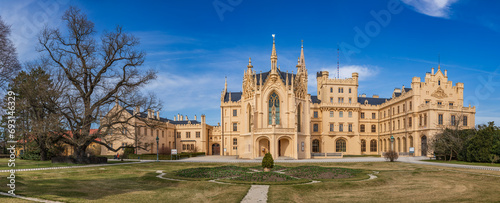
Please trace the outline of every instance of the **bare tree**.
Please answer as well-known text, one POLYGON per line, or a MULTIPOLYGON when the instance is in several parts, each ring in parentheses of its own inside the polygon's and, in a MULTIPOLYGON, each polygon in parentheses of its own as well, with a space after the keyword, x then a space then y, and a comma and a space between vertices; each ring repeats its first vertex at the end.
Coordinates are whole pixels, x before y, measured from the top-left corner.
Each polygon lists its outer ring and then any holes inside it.
POLYGON ((0 18, 0 87, 5 88, 7 83, 17 75, 17 73, 21 68, 20 64, 17 58, 16 50, 12 42, 9 38, 10 34, 10 27, 0 18))
MULTIPOLYGON (((113 130, 113 126, 128 122, 120 116, 127 109, 142 105, 143 109, 148 109, 157 104, 156 100, 140 93, 140 88, 156 78, 156 73, 152 71, 142 71, 139 67, 144 63, 145 53, 135 49, 139 44, 139 39, 123 31, 122 27, 118 26, 112 31, 106 31, 97 39, 93 22, 83 13, 78 8, 70 7, 61 18, 66 24, 67 31, 46 27, 39 36, 39 51, 43 52, 50 60, 53 67, 62 70, 65 79, 69 84, 62 94, 62 103, 59 110, 64 118, 63 123, 70 132, 63 132, 65 135, 63 141, 74 148, 74 154, 77 162, 85 162, 86 152, 87 147, 98 138, 105 139, 113 130), (109 114, 115 101, 121 104, 124 108, 109 114), (93 126, 98 128, 98 133, 90 134, 90 130, 93 126), (106 119, 102 123, 102 118, 106 119)), ((113 151, 119 150, 103 142, 98 142, 113 151)))

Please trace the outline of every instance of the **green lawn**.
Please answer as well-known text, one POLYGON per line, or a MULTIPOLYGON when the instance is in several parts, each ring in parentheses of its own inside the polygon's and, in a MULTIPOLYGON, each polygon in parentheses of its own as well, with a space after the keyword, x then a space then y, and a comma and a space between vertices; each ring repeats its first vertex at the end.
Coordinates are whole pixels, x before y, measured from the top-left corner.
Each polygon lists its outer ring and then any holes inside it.
MULTIPOLYGON (((78 164, 58 163, 51 163, 51 161, 42 161, 30 160, 16 159, 15 163, 15 167, 9 167, 8 165, 9 159, 0 159, 0 170, 21 169, 41 168, 52 167, 74 166, 84 165, 82 164, 78 164)), ((108 164, 118 163, 131 162, 133 161, 122 161, 124 162, 117 160, 110 160, 109 159, 108 164)))
MULTIPOLYGON (((212 183, 205 181, 184 181, 180 182, 156 178, 158 170, 163 170, 167 175, 182 169, 201 167, 212 167, 228 165, 234 165, 242 167, 250 167, 260 165, 255 163, 224 164, 220 163, 189 163, 151 162, 138 164, 122 165, 106 165, 95 167, 23 172, 16 172, 16 193, 25 196, 67 202, 240 202, 250 187, 249 185, 229 185, 212 183)), ((324 181, 320 183, 303 185, 270 185, 268 202, 367 202, 401 202, 405 201, 416 202, 494 202, 500 200, 500 172, 453 168, 451 172, 450 168, 397 162, 376 162, 374 163, 303 163, 297 164, 279 163, 286 167, 313 165, 328 167, 337 167, 370 171, 379 171, 378 178, 372 180, 360 179, 349 181, 324 181), (491 176, 483 175, 487 173, 491 176)), ((0 173, 0 185, 4 185, 8 182, 5 177, 9 173, 0 173)), ((2 197, 0 201, 9 201, 12 199, 2 197)), ((6 191, 5 187, 0 191, 6 191)))
POLYGON ((421 161, 432 162, 442 163, 455 164, 471 165, 482 166, 499 167, 500 167, 500 163, 496 163, 492 164, 493 163, 484 163, 472 162, 458 161, 454 160, 450 161, 440 160, 423 160, 421 161))

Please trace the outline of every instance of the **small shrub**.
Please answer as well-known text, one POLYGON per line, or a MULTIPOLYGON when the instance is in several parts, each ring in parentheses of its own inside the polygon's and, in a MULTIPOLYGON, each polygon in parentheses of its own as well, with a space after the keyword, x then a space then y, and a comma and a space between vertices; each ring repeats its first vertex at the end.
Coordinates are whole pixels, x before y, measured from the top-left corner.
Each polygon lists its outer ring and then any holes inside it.
POLYGON ((398 157, 398 152, 391 150, 389 151, 384 154, 384 158, 389 161, 392 162, 393 162, 398 159, 399 155, 398 157))
POLYGON ((269 168, 269 169, 273 168, 274 164, 274 161, 271 154, 270 153, 266 153, 262 161, 262 167, 265 168, 269 168))

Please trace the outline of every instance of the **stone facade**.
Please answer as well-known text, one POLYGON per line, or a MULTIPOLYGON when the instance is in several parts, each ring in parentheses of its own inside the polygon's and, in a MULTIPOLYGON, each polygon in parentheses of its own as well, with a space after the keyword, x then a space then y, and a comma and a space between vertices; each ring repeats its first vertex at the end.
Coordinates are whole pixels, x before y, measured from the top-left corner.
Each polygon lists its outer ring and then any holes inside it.
POLYGON ((427 146, 432 136, 447 127, 466 128, 474 128, 475 107, 464 107, 463 100, 464 83, 453 84, 447 77, 447 71, 443 71, 439 68, 434 74, 434 67, 425 77, 423 81, 418 77, 414 77, 411 82, 411 88, 395 88, 391 98, 370 97, 358 94, 358 73, 353 73, 351 78, 342 79, 330 78, 327 71, 317 72, 317 97, 307 94, 308 75, 302 46, 295 73, 281 70, 277 65, 276 45, 273 38, 270 71, 257 73, 253 68, 250 60, 243 76, 242 92, 229 92, 226 84, 221 96, 221 126, 216 126, 210 140, 210 147, 225 149, 225 155, 237 155, 241 158, 251 159, 261 157, 269 151, 274 157, 284 156, 296 159, 333 157, 345 155, 377 155, 387 151, 392 147, 402 155, 407 155, 412 147, 416 156, 426 156, 431 154, 427 146), (390 137, 395 138, 392 145, 390 137))
MULTIPOLYGON (((110 112, 114 112, 121 111, 121 119, 127 121, 127 124, 116 126, 111 135, 106 136, 105 141, 114 148, 130 145, 135 146, 140 146, 136 151, 137 154, 156 154, 157 150, 161 154, 170 154, 171 149, 177 149, 178 153, 187 152, 206 152, 208 148, 208 139, 213 127, 206 124, 205 114, 201 116, 201 123, 195 115, 193 120, 189 120, 187 116, 177 114, 173 120, 160 117, 158 112, 149 109, 147 113, 141 113, 139 108, 134 110, 124 109, 117 103, 110 112), (158 147, 156 142, 158 136, 158 147)), ((106 147, 101 147, 101 155, 108 155, 123 154, 123 149, 118 152, 109 151, 106 147)))

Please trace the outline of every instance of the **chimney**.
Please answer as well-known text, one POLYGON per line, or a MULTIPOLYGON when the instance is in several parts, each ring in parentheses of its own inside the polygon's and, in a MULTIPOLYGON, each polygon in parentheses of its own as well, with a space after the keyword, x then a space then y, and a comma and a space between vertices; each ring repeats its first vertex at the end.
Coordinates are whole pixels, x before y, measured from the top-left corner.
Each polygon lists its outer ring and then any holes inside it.
POLYGON ((136 108, 134 114, 139 114, 140 112, 140 106, 136 106, 136 108))
POLYGON ((178 113, 177 117, 177 121, 178 121, 182 120, 180 118, 180 114, 178 113))
POLYGON ((186 117, 187 122, 189 120, 187 114, 186 117))
POLYGON ((184 116, 182 115, 180 117, 182 122, 183 120, 184 122, 184 116))
POLYGON ((173 119, 174 117, 174 121, 177 121, 177 117, 174 115, 173 119))
POLYGON ((360 95, 362 96, 359 96, 365 98, 366 96, 366 94, 364 93, 360 95))
POLYGON ((159 111, 158 112, 157 110, 156 115, 157 120, 160 120, 159 111))
POLYGON ((205 115, 203 113, 201 116, 201 123, 206 123, 205 115))
POLYGON ((197 120, 197 116, 195 114, 194 116, 194 120, 197 120))
POLYGON ((401 89, 399 88, 395 88, 394 91, 394 93, 401 93, 401 89))
POLYGON ((447 70, 445 68, 444 75, 446 78, 447 76, 447 70))
POLYGON ((434 68, 431 68, 431 74, 434 75, 434 68))
POLYGON ((374 94, 373 97, 374 98, 379 98, 379 95, 374 94))
POLYGON ((148 113, 147 118, 151 118, 151 109, 146 110, 148 111, 148 113))

